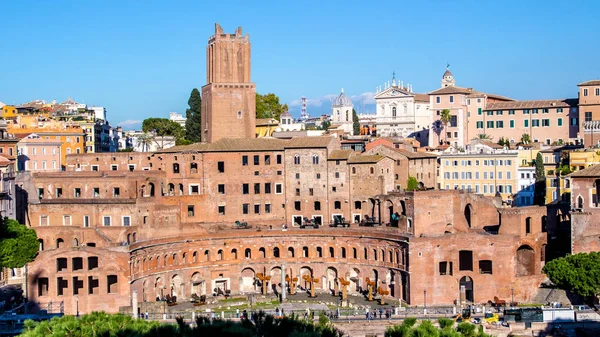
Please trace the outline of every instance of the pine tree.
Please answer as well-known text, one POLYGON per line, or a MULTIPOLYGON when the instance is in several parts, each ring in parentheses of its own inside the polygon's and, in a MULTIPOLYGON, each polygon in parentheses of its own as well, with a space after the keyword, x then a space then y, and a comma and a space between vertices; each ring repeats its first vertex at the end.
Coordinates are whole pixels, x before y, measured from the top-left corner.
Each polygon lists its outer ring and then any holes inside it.
POLYGON ((543 158, 541 152, 538 152, 535 160, 536 172, 536 179, 534 193, 534 198, 535 204, 540 205, 545 205, 546 184, 546 180, 544 168, 543 158))
POLYGON ((202 101, 200 93, 197 88, 194 88, 191 93, 190 97, 188 101, 189 109, 186 109, 186 116, 187 118, 185 126, 185 137, 188 141, 195 142, 202 142, 201 131, 201 101, 202 101))
POLYGON ((353 135, 360 135, 360 127, 359 118, 355 110, 353 108, 352 114, 353 112, 353 135))

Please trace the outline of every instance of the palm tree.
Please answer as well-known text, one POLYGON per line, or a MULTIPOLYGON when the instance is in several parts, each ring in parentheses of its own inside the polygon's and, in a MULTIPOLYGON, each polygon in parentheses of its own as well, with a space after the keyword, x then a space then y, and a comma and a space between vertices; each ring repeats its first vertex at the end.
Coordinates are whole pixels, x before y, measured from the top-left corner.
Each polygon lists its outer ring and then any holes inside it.
POLYGON ((526 134, 523 134, 520 140, 521 143, 524 144, 529 144, 531 141, 530 135, 525 133, 526 134))
POLYGON ((475 139, 486 140, 492 140, 492 137, 490 135, 484 134, 478 134, 475 138, 475 139))
POLYGON ((150 146, 154 140, 153 134, 148 132, 147 133, 143 133, 139 135, 138 134, 137 141, 138 145, 141 145, 141 152, 148 152, 150 148, 150 146))
MULTIPOLYGON (((452 118, 451 111, 448 109, 443 109, 440 114, 440 120, 443 124, 446 128, 450 122, 452 118)), ((447 131, 446 133, 446 141, 447 139, 447 131)))

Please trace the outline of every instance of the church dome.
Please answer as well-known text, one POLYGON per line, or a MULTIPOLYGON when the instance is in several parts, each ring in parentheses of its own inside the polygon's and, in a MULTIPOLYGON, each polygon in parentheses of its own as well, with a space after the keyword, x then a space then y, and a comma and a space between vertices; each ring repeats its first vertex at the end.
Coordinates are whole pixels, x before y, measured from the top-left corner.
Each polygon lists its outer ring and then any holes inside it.
POLYGON ((452 73, 451 73, 448 68, 443 75, 443 78, 448 77, 453 77, 452 73))
POLYGON ((349 99, 344 93, 344 91, 343 88, 339 96, 334 100, 333 105, 336 106, 353 106, 351 99, 349 99))

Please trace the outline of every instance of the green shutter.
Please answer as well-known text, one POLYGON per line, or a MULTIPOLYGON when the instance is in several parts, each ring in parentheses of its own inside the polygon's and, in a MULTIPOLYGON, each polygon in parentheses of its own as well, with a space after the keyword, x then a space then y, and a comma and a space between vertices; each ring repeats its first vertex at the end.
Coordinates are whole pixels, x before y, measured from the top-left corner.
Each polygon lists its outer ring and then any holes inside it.
POLYGON ((514 120, 510 120, 510 128, 514 128, 514 120))
POLYGON ((558 126, 562 126, 562 118, 558 118, 558 126))
POLYGON ((529 120, 524 120, 524 127, 529 127, 529 120))
POLYGON ((482 108, 478 108, 478 115, 481 115, 482 113, 482 108))

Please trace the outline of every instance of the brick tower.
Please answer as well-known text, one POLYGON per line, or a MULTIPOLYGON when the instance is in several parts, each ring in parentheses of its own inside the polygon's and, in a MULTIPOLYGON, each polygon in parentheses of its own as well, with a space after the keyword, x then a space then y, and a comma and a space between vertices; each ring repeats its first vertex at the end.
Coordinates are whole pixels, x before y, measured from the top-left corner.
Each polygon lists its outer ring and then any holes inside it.
POLYGON ((255 138, 255 84, 250 81, 250 46, 249 35, 243 36, 241 26, 236 30, 235 34, 225 34, 218 22, 215 26, 215 34, 209 38, 207 49, 207 84, 202 87, 202 142, 213 142, 223 138, 255 138))

